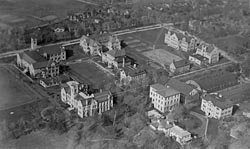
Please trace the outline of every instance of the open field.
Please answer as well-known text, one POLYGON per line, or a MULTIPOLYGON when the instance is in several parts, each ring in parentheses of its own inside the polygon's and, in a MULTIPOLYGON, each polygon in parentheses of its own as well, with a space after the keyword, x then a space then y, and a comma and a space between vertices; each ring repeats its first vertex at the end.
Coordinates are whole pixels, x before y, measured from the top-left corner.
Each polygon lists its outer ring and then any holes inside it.
POLYGON ((27 86, 25 86, 24 82, 20 81, 20 77, 18 74, 16 75, 10 70, 16 68, 11 68, 11 69, 8 67, 14 67, 12 66, 1 66, 0 69, 0 96, 0 110, 3 110, 8 108, 17 106, 23 104, 31 102, 37 99, 38 98, 31 89, 27 88, 27 86))
POLYGON ((178 61, 182 59, 182 58, 167 51, 162 49, 157 49, 153 51, 143 52, 143 56, 144 55, 147 57, 160 64, 168 64, 168 65, 172 63, 174 61, 172 60, 178 61))
POLYGON ((95 63, 90 60, 89 61, 85 61, 80 63, 72 64, 70 66, 70 74, 79 81, 84 83, 88 83, 89 84, 94 85, 97 87, 102 84, 104 84, 110 82, 110 78, 111 80, 113 77, 105 72, 99 68, 98 67, 95 63))
POLYGON ((59 0, 61 1, 55 0, 0 0, 1 5, 0 6, 0 27, 5 28, 9 26, 25 25, 26 24, 32 25, 32 26, 41 24, 44 21, 50 21, 59 18, 65 17, 69 11, 83 10, 87 4, 85 3, 79 2, 75 0, 59 0))

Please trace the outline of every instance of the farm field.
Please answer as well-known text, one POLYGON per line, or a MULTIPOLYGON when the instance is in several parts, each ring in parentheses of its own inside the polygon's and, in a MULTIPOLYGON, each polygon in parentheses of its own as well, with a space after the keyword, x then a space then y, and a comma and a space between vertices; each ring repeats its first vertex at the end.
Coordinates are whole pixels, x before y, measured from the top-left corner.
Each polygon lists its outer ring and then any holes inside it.
POLYGON ((28 103, 29 103, 37 99, 38 97, 31 89, 27 88, 24 83, 20 81, 20 77, 17 75, 16 77, 11 70, 12 69, 16 69, 12 66, 1 66, 0 69, 0 93, 0 111, 5 109, 28 103), (14 68, 9 68, 12 67, 14 68))
POLYGON ((127 51, 128 55, 140 61, 145 64, 145 62, 151 61, 154 65, 154 67, 159 68, 164 65, 168 65, 174 60, 178 61, 184 58, 183 54, 177 52, 170 47, 167 46, 164 42, 164 38, 166 30, 161 28, 159 29, 155 29, 151 30, 143 31, 121 35, 118 36, 119 39, 124 41, 128 46, 129 47, 127 51), (155 50, 153 50, 153 46, 155 43, 155 50))
POLYGON ((70 73, 77 81, 93 85, 95 85, 95 87, 97 87, 102 84, 104 84, 110 82, 110 79, 113 79, 113 77, 112 75, 105 72, 98 67, 93 61, 90 60, 79 63, 73 64, 70 65, 70 73))
POLYGON ((0 6, 0 29, 7 29, 5 28, 16 26, 23 25, 27 24, 33 26, 38 25, 44 22, 45 21, 51 21, 55 19, 65 17, 69 11, 82 10, 85 8, 86 4, 75 0, 59 0, 61 1, 55 0, 0 0, 1 5, 0 6))

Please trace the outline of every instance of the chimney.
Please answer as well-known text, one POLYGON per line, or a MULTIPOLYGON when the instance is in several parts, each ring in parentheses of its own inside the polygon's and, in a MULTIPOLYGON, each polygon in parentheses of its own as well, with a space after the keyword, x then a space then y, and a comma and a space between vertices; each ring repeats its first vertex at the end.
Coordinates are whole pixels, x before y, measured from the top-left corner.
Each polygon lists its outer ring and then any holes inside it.
POLYGON ((123 62, 122 67, 125 67, 125 58, 123 58, 123 62))
POLYGON ((37 40, 38 39, 31 37, 31 48, 32 50, 36 49, 37 45, 37 40))

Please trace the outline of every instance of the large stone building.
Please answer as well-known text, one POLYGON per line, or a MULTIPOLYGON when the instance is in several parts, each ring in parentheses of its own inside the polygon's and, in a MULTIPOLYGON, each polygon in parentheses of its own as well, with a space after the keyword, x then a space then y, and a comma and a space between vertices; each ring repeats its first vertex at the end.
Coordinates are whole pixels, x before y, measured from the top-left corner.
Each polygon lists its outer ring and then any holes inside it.
POLYGON ((218 49, 218 48, 213 45, 209 44, 202 42, 204 43, 202 43, 197 47, 196 54, 200 55, 208 59, 207 60, 207 61, 209 64, 216 63, 219 61, 219 54, 220 56, 218 49))
POLYGON ((88 87, 75 81, 70 81, 68 82, 62 86, 61 91, 61 101, 69 105, 71 110, 76 110, 78 115, 82 118, 84 117, 93 116, 97 114, 101 115, 103 112, 111 110, 113 106, 113 99, 111 93, 108 91, 97 93, 92 94, 88 94, 88 87))
POLYGON ((201 110, 205 112, 205 115, 212 118, 219 119, 229 116, 231 116, 233 112, 233 104, 231 103, 227 100, 221 95, 216 93, 212 93, 214 94, 206 94, 202 95, 202 97, 201 110))
POLYGON ((150 86, 150 94, 149 96, 152 100, 153 105, 155 109, 156 109, 162 113, 164 113, 170 110, 171 110, 178 105, 179 105, 180 101, 180 92, 174 89, 169 86, 165 86, 161 84, 155 84, 150 86))

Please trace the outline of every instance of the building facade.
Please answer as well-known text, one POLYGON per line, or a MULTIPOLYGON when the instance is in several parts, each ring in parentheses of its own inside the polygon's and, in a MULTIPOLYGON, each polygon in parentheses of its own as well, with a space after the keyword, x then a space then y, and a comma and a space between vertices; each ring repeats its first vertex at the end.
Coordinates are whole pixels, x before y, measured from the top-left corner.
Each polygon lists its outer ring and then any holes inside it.
POLYGON ((188 144, 192 140, 191 133, 187 131, 176 125, 173 126, 173 127, 169 129, 169 136, 174 138, 176 141, 182 145, 188 144))
POLYGON ((101 53, 102 47, 100 43, 84 35, 83 35, 80 40, 80 46, 84 49, 82 50, 86 53, 90 53, 92 55, 97 55, 101 56, 101 53))
POLYGON ((59 65, 57 65, 54 61, 50 60, 46 60, 43 56, 39 55, 39 53, 35 51, 25 51, 25 52, 17 54, 17 66, 24 70, 24 73, 29 72, 30 76, 36 78, 43 78, 54 77, 59 75, 59 65))
POLYGON ((213 45, 205 43, 201 43, 197 48, 196 53, 197 54, 202 56, 208 59, 208 62, 209 64, 216 63, 219 61, 219 53, 218 48, 213 45))
POLYGON ((50 46, 42 47, 38 49, 37 48, 38 53, 42 56, 47 60, 52 60, 54 62, 58 63, 62 61, 66 60, 66 53, 65 48, 64 46, 60 46, 56 45, 54 46, 50 46))
POLYGON ((188 60, 182 59, 184 60, 174 61, 172 62, 169 67, 171 72, 173 73, 177 72, 179 73, 183 73, 189 71, 191 67, 191 65, 188 60))
POLYGON ((120 81, 124 83, 124 85, 128 84, 132 81, 139 82, 139 81, 143 81, 146 77, 146 71, 143 69, 137 68, 136 65, 136 63, 134 67, 129 66, 131 67, 125 67, 121 69, 120 74, 120 81))
POLYGON ((206 116, 211 117, 216 119, 220 119, 226 117, 231 116, 233 112, 233 105, 225 99, 219 94, 205 94, 200 98, 202 98, 201 109, 204 112, 206 116))
POLYGON ((149 97, 152 99, 152 103, 155 109, 156 109, 162 113, 164 113, 168 111, 173 109, 175 107, 179 105, 180 101, 180 92, 168 86, 165 86, 161 84, 155 84, 150 86, 150 93, 149 97))
POLYGON ((81 118, 91 116, 95 116, 93 115, 97 114, 101 115, 104 112, 111 110, 113 106, 113 99, 111 93, 108 91, 92 94, 87 94, 88 88, 86 85, 79 84, 78 82, 74 81, 70 81, 68 82, 62 86, 61 91, 61 99, 62 101, 70 106, 70 109, 74 109, 81 118))
POLYGON ((111 50, 106 52, 102 54, 102 61, 103 63, 107 63, 109 68, 118 68, 125 67, 126 59, 126 55, 125 50, 121 49, 123 50, 111 50))
POLYGON ((196 39, 190 35, 189 35, 185 32, 184 32, 173 28, 168 30, 167 34, 165 34, 164 42, 169 46, 175 49, 180 50, 187 52, 195 49, 196 45, 196 39))

